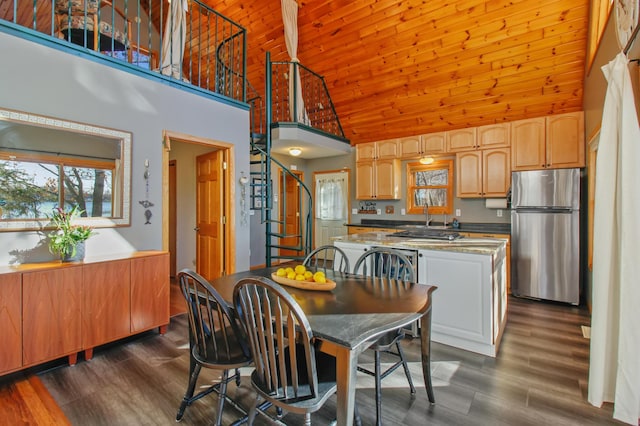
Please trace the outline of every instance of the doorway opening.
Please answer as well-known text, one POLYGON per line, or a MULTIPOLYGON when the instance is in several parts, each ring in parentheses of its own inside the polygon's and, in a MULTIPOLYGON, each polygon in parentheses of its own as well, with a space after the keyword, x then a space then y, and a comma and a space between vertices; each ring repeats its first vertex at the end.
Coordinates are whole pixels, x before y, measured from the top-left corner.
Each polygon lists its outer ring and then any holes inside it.
POLYGON ((211 280, 234 271, 235 257, 232 244, 235 234, 234 207, 231 202, 233 190, 233 166, 229 161, 233 156, 233 145, 213 140, 167 131, 163 132, 163 218, 163 249, 170 252, 172 261, 171 270, 179 271, 184 268, 193 269, 207 279, 211 280))
POLYGON ((314 172, 314 244, 314 248, 332 244, 331 238, 335 236, 346 235, 347 231, 346 222, 349 222, 350 200, 349 190, 350 186, 350 173, 349 169, 344 169, 340 170, 314 172))

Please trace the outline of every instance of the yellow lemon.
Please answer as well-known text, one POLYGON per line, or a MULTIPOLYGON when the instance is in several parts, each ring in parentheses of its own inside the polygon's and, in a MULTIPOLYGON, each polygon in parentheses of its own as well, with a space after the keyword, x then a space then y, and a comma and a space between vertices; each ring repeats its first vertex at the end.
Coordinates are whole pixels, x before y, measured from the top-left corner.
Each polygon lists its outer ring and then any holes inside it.
POLYGON ((312 272, 307 270, 307 271, 304 272, 304 276, 306 280, 308 280, 313 277, 313 273, 312 272))
POLYGON ((319 271, 313 275, 313 280, 318 283, 326 283, 326 278, 323 272, 319 271))
POLYGON ((296 273, 293 271, 287 273, 287 278, 291 279, 295 279, 296 277, 296 273))
POLYGON ((279 268, 276 273, 277 276, 283 277, 287 275, 287 271, 283 268, 279 268))
POLYGON ((302 274, 298 274, 295 276, 295 280, 298 281, 304 281, 305 279, 304 275, 302 274))
POLYGON ((306 271, 306 267, 303 265, 299 265, 295 266, 295 272, 298 274, 304 274, 306 271))
POLYGON ((287 273, 287 274, 291 272, 294 272, 294 269, 290 267, 286 267, 285 269, 287 273))

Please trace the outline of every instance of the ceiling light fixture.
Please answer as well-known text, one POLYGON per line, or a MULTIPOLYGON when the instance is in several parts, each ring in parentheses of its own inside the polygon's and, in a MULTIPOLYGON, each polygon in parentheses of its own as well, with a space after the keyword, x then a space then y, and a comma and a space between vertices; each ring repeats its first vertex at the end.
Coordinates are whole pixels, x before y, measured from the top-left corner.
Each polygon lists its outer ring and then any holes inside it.
POLYGON ((429 156, 425 157, 420 158, 419 162, 424 165, 432 164, 434 162, 434 158, 429 156))
POLYGON ((302 152, 303 151, 299 148, 295 147, 291 148, 289 148, 289 154, 295 157, 299 156, 302 152))

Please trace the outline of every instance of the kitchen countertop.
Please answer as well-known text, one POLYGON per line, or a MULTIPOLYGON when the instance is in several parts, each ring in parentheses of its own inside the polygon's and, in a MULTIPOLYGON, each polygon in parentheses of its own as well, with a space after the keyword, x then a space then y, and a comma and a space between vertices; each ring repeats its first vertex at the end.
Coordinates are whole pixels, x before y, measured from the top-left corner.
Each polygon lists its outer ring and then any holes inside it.
POLYGON ((451 241, 419 238, 411 238, 395 237, 391 234, 382 232, 371 232, 369 233, 364 233, 333 237, 333 242, 340 242, 381 246, 386 246, 421 250, 437 250, 466 253, 475 254, 484 254, 495 255, 505 250, 507 240, 499 238, 462 238, 451 241))
MULTIPOLYGON (((461 232, 478 233, 510 234, 511 228, 510 223, 467 223, 461 222, 459 228, 455 229, 451 228, 451 231, 461 232)), ((360 223, 353 223, 345 224, 345 226, 380 228, 399 228, 405 225, 424 225, 424 221, 411 221, 375 219, 362 219, 360 223)))

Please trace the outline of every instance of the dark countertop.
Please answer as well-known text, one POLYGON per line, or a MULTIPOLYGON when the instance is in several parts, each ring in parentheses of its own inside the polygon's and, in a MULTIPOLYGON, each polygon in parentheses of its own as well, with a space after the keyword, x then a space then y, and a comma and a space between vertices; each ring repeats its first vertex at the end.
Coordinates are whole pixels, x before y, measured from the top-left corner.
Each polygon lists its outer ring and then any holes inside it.
MULTIPOLYGON (((450 230, 460 232, 481 233, 510 234, 511 228, 509 223, 469 223, 461 222, 459 228, 450 230)), ((362 219, 360 223, 355 223, 345 224, 345 226, 381 228, 399 228, 403 225, 423 225, 425 221, 397 220, 371 219, 362 219)), ((434 225, 439 225, 439 223, 434 223, 434 225)))

